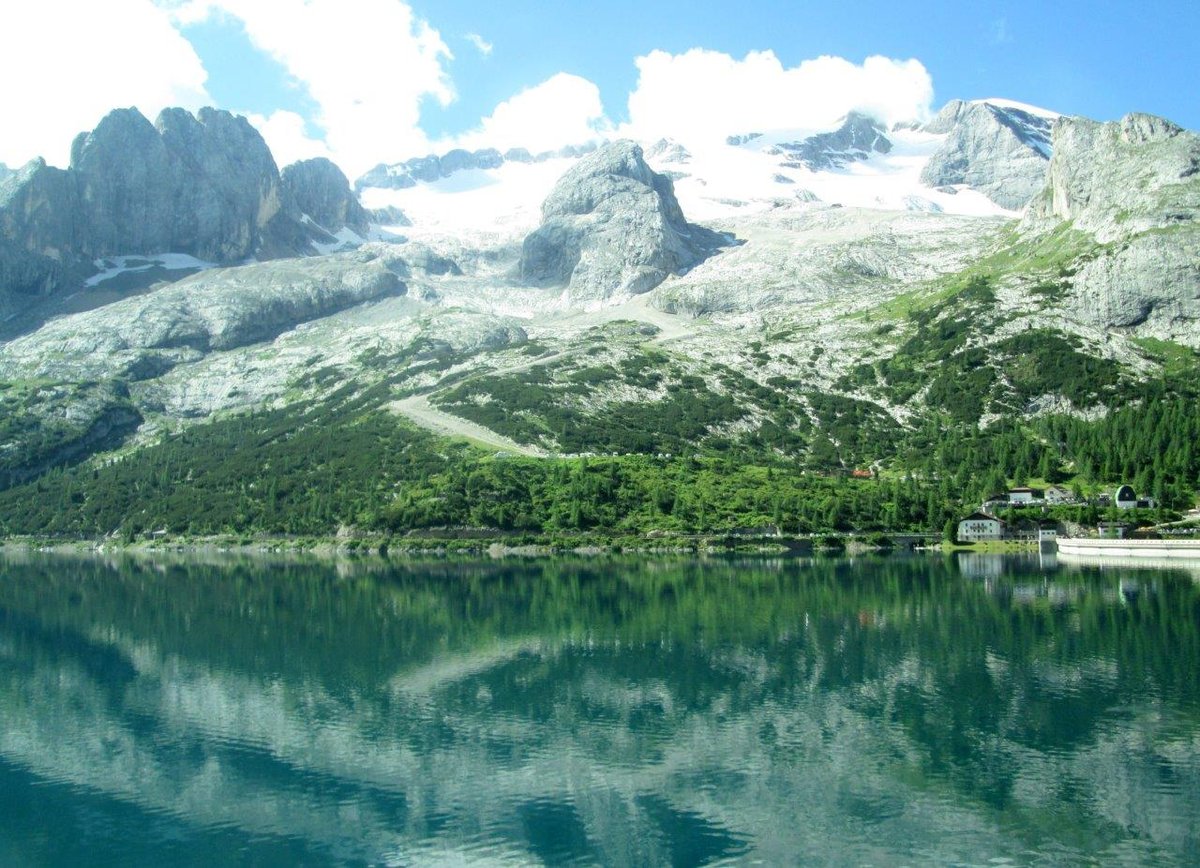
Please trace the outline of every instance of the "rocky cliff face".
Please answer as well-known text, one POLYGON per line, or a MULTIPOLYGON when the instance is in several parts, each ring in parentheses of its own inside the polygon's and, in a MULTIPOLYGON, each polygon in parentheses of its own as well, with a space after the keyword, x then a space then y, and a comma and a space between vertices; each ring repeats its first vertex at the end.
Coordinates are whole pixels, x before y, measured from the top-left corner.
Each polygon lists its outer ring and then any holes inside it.
POLYGON ((1074 316, 1103 328, 1136 328, 1140 334, 1179 339, 1194 345, 1196 325, 1200 318, 1200 137, 1158 117, 1132 113, 1118 122, 1100 123, 1080 118, 1062 118, 1054 125, 1053 154, 1045 187, 1031 204, 1020 229, 1027 236, 1038 237, 1067 225, 1093 239, 1096 246, 1079 266, 1073 282, 1076 296, 1074 316))
POLYGON ((520 265, 521 279, 537 284, 567 287, 572 300, 588 302, 647 292, 671 275, 702 260, 720 241, 711 231, 688 224, 676 199, 670 179, 649 169, 640 146, 626 140, 607 145, 582 160, 562 177, 542 206, 543 224, 524 240, 520 265))
POLYGON ((1050 142, 1051 118, 1013 107, 989 103, 954 100, 947 104, 933 121, 924 128, 927 132, 947 135, 945 142, 928 162, 921 175, 921 181, 931 186, 965 185, 983 193, 1003 208, 1019 211, 1040 191, 1045 181, 1051 147, 1050 142))
POLYGON ((110 112, 93 131, 80 135, 73 144, 70 169, 62 171, 35 160, 0 185, 0 245, 5 253, 0 270, 9 277, 3 289, 24 294, 50 293, 88 269, 91 260, 114 254, 177 252, 222 264, 241 262, 252 255, 265 258, 304 251, 313 233, 301 223, 299 212, 284 198, 276 165, 263 139, 246 120, 222 111, 202 109, 196 117, 180 109, 165 109, 154 126, 133 108, 110 112))
POLYGON ((328 232, 335 234, 343 228, 348 228, 362 236, 367 233, 371 219, 350 188, 348 179, 335 164, 323 157, 295 163, 285 168, 281 175, 284 196, 301 212, 313 220, 328 232))
POLYGON ((159 376, 179 364, 196 360, 207 354, 263 341, 297 325, 369 301, 406 293, 409 267, 393 249, 369 247, 337 255, 285 260, 203 272, 146 295, 126 299, 87 313, 61 317, 29 335, 0 346, 0 377, 12 379, 51 379, 76 382, 117 377, 136 381, 159 376))
POLYGON ((74 177, 68 172, 49 166, 40 158, 27 164, 0 184, 0 307, 15 303, 25 303, 13 297, 49 294, 64 282, 81 277, 88 267, 78 252, 77 190, 74 177))
POLYGON ((1164 119, 1145 114, 1129 114, 1119 122, 1103 123, 1077 117, 1060 119, 1053 131, 1054 156, 1051 160, 1044 192, 1032 203, 1023 227, 1040 228, 1070 219, 1077 229, 1092 233, 1102 243, 1154 229, 1195 224, 1200 217, 1200 137, 1164 119))

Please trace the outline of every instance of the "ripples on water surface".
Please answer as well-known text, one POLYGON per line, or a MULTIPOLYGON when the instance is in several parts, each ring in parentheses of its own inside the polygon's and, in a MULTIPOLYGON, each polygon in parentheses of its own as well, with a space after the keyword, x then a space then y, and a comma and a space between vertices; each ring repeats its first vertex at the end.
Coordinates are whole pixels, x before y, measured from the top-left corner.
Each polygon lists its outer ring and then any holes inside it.
POLYGON ((0 864, 227 865, 436 864, 994 863, 1196 864, 1200 850, 1200 583, 1186 571, 1070 569, 1000 558, 782 561, 564 561, 346 565, 246 560, 146 561, 9 556, 0 563, 0 864))

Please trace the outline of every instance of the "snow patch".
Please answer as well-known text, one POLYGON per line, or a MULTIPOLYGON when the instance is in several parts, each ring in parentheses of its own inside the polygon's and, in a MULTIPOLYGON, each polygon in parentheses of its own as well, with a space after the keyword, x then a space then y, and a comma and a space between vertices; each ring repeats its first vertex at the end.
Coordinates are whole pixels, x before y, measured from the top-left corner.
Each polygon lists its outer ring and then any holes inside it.
POLYGON ((348 227, 344 227, 332 235, 335 241, 322 243, 315 240, 311 242, 312 246, 322 255, 354 249, 366 243, 366 239, 348 227))
POLYGON ((216 263, 207 262, 186 254, 174 253, 148 255, 127 255, 101 258, 94 261, 95 267, 102 270, 85 281, 85 287, 93 287, 126 273, 134 273, 159 268, 170 271, 177 270, 205 270, 217 267, 216 263))

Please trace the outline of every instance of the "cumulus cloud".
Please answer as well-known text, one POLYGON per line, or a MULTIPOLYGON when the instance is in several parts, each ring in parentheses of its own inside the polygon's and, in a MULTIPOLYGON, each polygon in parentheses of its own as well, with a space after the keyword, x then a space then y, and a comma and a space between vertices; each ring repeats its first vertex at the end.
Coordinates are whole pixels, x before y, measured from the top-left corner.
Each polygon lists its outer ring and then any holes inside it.
POLYGON ((428 148, 427 138, 419 126, 421 103, 428 98, 447 105, 456 96, 444 64, 453 56, 437 31, 415 15, 410 6, 398 0, 271 0, 190 0, 172 5, 173 16, 180 25, 202 21, 213 15, 223 15, 240 22, 253 45, 281 64, 319 106, 315 123, 323 130, 327 150, 351 177, 380 161, 398 160, 428 148))
POLYGON ((102 3, 73 0, 39 0, 35 3, 9 3, 2 14, 6 37, 0 59, 0 113, 5 123, 0 135, 0 161, 14 167, 40 155, 53 165, 66 166, 72 140, 79 131, 92 128, 113 107, 135 106, 152 120, 162 108, 179 105, 193 110, 211 101, 205 91, 206 71, 191 45, 174 28, 168 16, 150 0, 106 0, 102 3))
POLYGON ((597 139, 610 128, 605 116, 599 89, 593 82, 575 75, 560 73, 543 82, 521 92, 497 106, 477 130, 460 137, 455 141, 456 146, 470 148, 492 147, 502 150, 514 147, 523 147, 535 152, 555 149, 570 144, 579 144, 597 139))
POLYGON ((873 55, 859 65, 839 57, 823 56, 789 68, 784 66, 772 51, 754 51, 741 60, 720 52, 694 49, 680 55, 657 50, 636 60, 640 79, 628 102, 630 120, 622 133, 646 140, 667 136, 698 144, 719 141, 732 134, 788 129, 826 129, 852 109, 870 113, 886 123, 927 118, 933 97, 932 80, 918 60, 901 61, 873 55))
POLYGON ((280 169, 297 161, 316 157, 335 158, 325 142, 308 136, 305 119, 295 112, 279 110, 268 116, 250 113, 247 118, 258 130, 266 142, 280 169))

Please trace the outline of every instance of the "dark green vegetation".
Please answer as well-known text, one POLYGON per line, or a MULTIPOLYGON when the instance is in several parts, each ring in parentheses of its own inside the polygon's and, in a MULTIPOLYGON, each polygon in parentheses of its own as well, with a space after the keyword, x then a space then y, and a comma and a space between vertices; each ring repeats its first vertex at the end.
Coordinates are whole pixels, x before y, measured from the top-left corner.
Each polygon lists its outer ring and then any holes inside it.
POLYGON ((40 475, 54 468, 72 464, 97 451, 115 446, 142 421, 122 384, 92 382, 75 384, 45 382, 41 383, 0 383, 0 489, 40 475))
MULTIPOLYGON (((345 525, 381 534, 423 528, 479 527, 536 534, 591 532, 612 536, 644 534, 655 530, 703 533, 775 525, 791 533, 941 529, 949 518, 1013 480, 1065 478, 1069 468, 1098 483, 1128 478, 1172 509, 1190 505, 1200 464, 1200 415, 1195 401, 1159 395, 1090 423, 1066 417, 1046 417, 1026 428, 1009 423, 982 432, 943 427, 932 421, 904 435, 895 445, 898 462, 913 469, 908 475, 854 480, 843 472, 817 472, 756 442, 668 458, 649 455, 551 459, 501 457, 424 433, 391 414, 342 401, 249 414, 196 426, 117 461, 58 470, 0 493, 0 530, 8 534, 91 536, 118 533, 129 539, 162 529, 172 534, 330 534, 345 525)), ((836 449, 829 440, 830 463, 835 464, 836 449)), ((814 437, 814 454, 827 435, 814 437)))
POLYGON ((1063 396, 1079 409, 1112 402, 1120 397, 1121 368, 1114 362, 1086 349, 1079 338, 1049 329, 1029 329, 993 342, 987 337, 1005 321, 994 313, 995 295, 988 278, 975 275, 949 296, 908 314, 911 333, 893 355, 873 364, 859 365, 837 383, 843 389, 863 388, 893 402, 906 403, 927 385, 926 405, 958 425, 971 425, 987 413, 1021 415, 1031 400, 1043 395, 1063 396))

